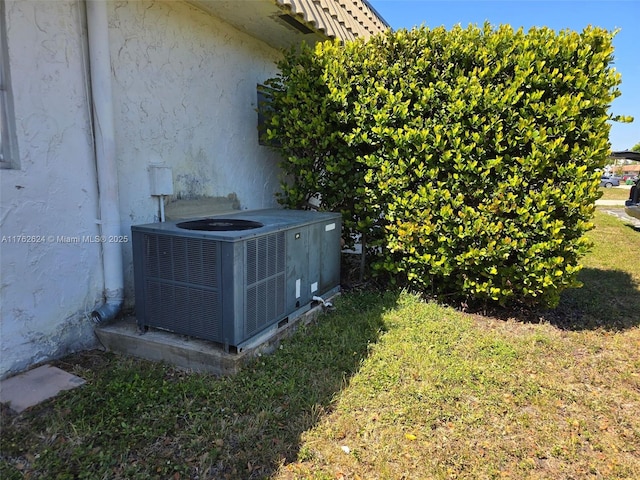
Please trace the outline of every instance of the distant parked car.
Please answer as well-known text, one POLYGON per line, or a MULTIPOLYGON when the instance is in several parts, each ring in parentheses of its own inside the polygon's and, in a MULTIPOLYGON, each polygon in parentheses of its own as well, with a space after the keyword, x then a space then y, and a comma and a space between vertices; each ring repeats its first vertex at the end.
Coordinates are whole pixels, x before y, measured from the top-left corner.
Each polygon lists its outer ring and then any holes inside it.
POLYGON ((600 185, 601 187, 610 188, 614 186, 619 186, 620 184, 620 177, 604 175, 601 178, 600 185))
POLYGON ((640 180, 636 180, 635 185, 631 187, 629 199, 625 203, 625 212, 629 215, 636 218, 640 219, 640 180))

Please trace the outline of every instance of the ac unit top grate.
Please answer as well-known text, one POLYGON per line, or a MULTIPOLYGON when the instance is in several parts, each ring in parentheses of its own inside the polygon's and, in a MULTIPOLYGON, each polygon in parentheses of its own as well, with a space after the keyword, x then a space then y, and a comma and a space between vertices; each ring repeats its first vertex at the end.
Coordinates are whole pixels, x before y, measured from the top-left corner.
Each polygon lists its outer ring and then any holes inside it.
POLYGON ((241 211, 236 213, 209 217, 205 219, 200 218, 188 220, 171 221, 134 226, 135 231, 159 234, 164 232, 174 234, 178 231, 185 237, 203 238, 231 242, 240 241, 289 228, 326 222, 331 220, 339 222, 340 215, 336 213, 294 210, 272 209, 241 211), (262 226, 248 229, 221 230, 217 228, 212 230, 198 229, 187 229, 179 225, 187 223, 193 225, 212 223, 220 225, 232 223, 246 225, 262 224, 262 226))

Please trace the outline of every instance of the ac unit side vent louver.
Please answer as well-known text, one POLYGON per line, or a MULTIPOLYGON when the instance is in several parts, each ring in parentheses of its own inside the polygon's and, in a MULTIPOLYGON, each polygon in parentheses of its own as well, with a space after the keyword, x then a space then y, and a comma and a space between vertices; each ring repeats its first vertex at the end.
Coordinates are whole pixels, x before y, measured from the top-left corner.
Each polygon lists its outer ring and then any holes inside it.
POLYGON ((260 330, 273 319, 285 313, 285 264, 286 238, 284 232, 274 234, 247 241, 246 246, 246 277, 247 281, 246 290, 246 334, 250 335, 260 330))

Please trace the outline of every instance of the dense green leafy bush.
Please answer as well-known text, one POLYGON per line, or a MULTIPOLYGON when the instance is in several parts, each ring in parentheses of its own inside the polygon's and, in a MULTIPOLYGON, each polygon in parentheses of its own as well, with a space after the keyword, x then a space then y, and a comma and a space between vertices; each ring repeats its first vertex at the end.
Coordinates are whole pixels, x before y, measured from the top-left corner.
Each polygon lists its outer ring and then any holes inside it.
POLYGON ((389 274, 392 279, 441 295, 507 304, 515 301, 554 304, 563 288, 576 285, 579 260, 589 246, 583 235, 589 230, 598 192, 598 172, 608 155, 609 106, 618 93, 619 76, 611 67, 613 34, 592 27, 581 33, 540 28, 526 32, 486 25, 482 27, 401 30, 374 37, 369 42, 326 43, 289 52, 279 64, 281 74, 267 83, 274 90, 266 137, 279 140, 286 177, 280 202, 291 208, 305 208, 311 197, 320 197, 323 209, 342 211, 348 238, 358 233, 366 240, 373 272, 389 274))

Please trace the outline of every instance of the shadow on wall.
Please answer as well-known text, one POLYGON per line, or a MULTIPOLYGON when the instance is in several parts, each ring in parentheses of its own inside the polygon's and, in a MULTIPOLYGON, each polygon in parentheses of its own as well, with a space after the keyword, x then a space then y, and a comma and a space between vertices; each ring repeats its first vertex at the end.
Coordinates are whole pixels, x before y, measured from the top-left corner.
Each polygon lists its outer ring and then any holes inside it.
POLYGON ((165 215, 167 220, 173 220, 202 217, 240 210, 241 205, 236 193, 231 193, 227 196, 213 197, 183 198, 178 198, 168 203, 165 208, 165 215))

